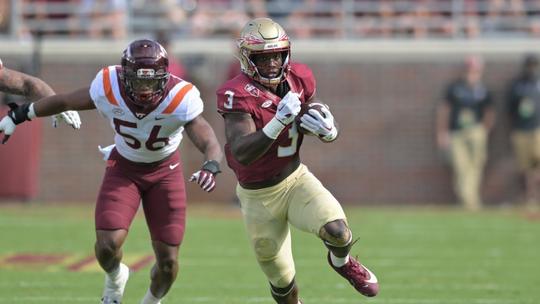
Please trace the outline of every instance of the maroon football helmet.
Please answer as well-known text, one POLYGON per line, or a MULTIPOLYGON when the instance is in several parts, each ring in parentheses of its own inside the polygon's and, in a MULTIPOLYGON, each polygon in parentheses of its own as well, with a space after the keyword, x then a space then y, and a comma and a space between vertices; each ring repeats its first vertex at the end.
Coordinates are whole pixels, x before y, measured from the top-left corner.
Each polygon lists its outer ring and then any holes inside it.
POLYGON ((152 40, 146 39, 134 41, 130 43, 123 53, 121 61, 122 70, 121 77, 125 87, 127 95, 134 104, 145 107, 159 102, 162 98, 170 75, 168 69, 169 62, 166 50, 158 43, 152 40))

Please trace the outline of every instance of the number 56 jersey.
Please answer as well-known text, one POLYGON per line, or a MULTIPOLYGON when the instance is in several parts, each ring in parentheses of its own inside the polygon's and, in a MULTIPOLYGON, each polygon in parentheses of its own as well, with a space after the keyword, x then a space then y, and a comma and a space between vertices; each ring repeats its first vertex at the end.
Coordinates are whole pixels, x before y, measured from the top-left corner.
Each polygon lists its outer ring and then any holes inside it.
POLYGON ((198 89, 190 83, 171 75, 165 89, 162 99, 155 107, 145 111, 140 109, 127 100, 124 87, 119 77, 121 66, 109 66, 98 72, 90 87, 90 95, 96 107, 101 114, 110 121, 111 127, 116 131, 114 140, 116 148, 120 155, 133 162, 150 163, 162 160, 176 151, 182 139, 182 133, 185 125, 203 112, 203 104, 198 89))
MULTIPOLYGON (((252 80, 243 73, 224 83, 217 91, 217 108, 219 113, 223 115, 230 113, 245 113, 250 115, 258 131, 262 129, 275 115, 281 98, 252 80)), ((297 131, 295 123, 292 123, 284 129, 266 153, 250 165, 244 166, 235 159, 227 142, 224 148, 229 167, 234 171, 240 183, 251 183, 265 181, 279 174, 288 163, 298 157, 300 147, 304 136, 297 131)), ((287 86, 292 92, 297 93, 302 104, 308 101, 315 95, 315 79, 312 72, 306 65, 298 63, 291 63, 290 70, 282 86, 287 86)))

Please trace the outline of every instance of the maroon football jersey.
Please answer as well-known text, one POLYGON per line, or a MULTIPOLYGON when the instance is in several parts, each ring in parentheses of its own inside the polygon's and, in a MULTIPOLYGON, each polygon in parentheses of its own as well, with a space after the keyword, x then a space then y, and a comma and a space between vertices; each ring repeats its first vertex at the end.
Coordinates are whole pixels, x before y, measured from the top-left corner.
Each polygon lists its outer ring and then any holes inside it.
MULTIPOLYGON (((217 91, 217 108, 219 113, 247 113, 251 115, 257 130, 261 129, 274 117, 281 98, 257 84, 243 73, 225 82, 217 91)), ((267 152, 257 160, 249 165, 244 166, 233 157, 228 142, 224 148, 228 165, 235 173, 240 183, 252 183, 267 180, 278 174, 286 165, 298 155, 304 136, 296 130, 296 125, 292 123, 284 129, 267 152)), ((300 101, 304 103, 311 99, 315 93, 316 82, 312 72, 306 65, 298 63, 292 63, 286 80, 291 91, 299 94, 300 101)))

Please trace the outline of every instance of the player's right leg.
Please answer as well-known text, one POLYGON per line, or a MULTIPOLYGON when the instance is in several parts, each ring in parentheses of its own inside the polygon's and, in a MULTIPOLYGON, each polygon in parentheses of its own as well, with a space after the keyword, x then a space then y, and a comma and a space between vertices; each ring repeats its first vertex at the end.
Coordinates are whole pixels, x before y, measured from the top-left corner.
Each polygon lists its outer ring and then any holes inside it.
POLYGON ((287 287, 283 288, 276 287, 270 283, 272 296, 278 304, 299 304, 303 303, 299 300, 298 295, 299 291, 294 279, 293 279, 291 283, 287 287))
POLYGON ((122 253, 122 246, 127 236, 129 227, 138 209, 140 202, 140 196, 138 188, 127 175, 131 173, 119 163, 112 161, 108 163, 106 171, 98 197, 95 212, 96 235, 95 252, 96 257, 100 265, 106 273, 105 284, 102 297, 102 303, 107 304, 117 304, 121 303, 124 291, 129 275, 129 270, 127 266, 121 263, 122 253))
POLYGON ((255 190, 248 190, 238 186, 237 193, 241 203, 242 212, 247 232, 258 263, 271 285, 271 293, 276 302, 282 304, 296 304, 301 303, 298 298, 298 289, 294 283, 295 271, 291 248, 291 243, 290 232, 286 218, 286 205, 281 206, 279 205, 287 202, 281 197, 286 191, 280 188, 282 183, 277 185, 267 188, 255 190))
POLYGON ((120 262, 122 257, 121 245, 122 245, 127 235, 127 231, 122 229, 113 231, 101 230, 96 231, 97 238, 95 246, 95 254, 100 265, 106 272, 104 287, 101 303, 106 304, 119 304, 121 302, 126 284, 129 277, 129 268, 124 264, 120 262))

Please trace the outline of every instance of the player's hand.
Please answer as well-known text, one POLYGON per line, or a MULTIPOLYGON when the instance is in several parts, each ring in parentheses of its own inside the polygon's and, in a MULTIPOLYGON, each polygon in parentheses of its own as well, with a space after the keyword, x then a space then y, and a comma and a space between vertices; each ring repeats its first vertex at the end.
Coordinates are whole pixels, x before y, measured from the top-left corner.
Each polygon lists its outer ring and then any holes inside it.
POLYGON ((215 160, 208 160, 204 162, 204 163, 201 169, 197 172, 193 173, 189 180, 191 182, 196 182, 204 191, 209 192, 213 191, 216 185, 215 178, 217 174, 221 172, 220 169, 219 162, 215 160))
POLYGON ((321 110, 322 114, 318 111, 314 109, 311 109, 308 111, 309 115, 304 115, 300 118, 301 122, 300 126, 302 127, 326 141, 330 141, 334 140, 337 136, 338 131, 335 125, 334 117, 331 113, 326 107, 322 107, 321 110))
POLYGON ((81 120, 79 115, 77 111, 66 111, 64 112, 63 112, 53 116, 53 128, 57 128, 60 123, 64 122, 75 129, 80 129, 81 125, 81 120))
POLYGON ((11 118, 7 116, 4 116, 2 120, 0 122, 0 133, 2 132, 4 133, 4 137, 2 141, 2 144, 6 143, 15 130, 16 129, 16 125, 15 124, 11 118))
POLYGON ((275 117, 284 125, 289 125, 300 111, 301 107, 301 103, 299 99, 298 94, 293 92, 289 91, 282 99, 278 105, 277 110, 275 117))
POLYGON ((200 170, 194 173, 193 173, 189 180, 191 182, 196 182, 204 191, 209 192, 213 191, 216 185, 215 176, 210 172, 206 170, 200 170))

